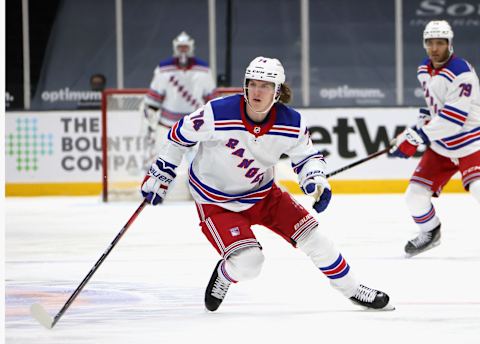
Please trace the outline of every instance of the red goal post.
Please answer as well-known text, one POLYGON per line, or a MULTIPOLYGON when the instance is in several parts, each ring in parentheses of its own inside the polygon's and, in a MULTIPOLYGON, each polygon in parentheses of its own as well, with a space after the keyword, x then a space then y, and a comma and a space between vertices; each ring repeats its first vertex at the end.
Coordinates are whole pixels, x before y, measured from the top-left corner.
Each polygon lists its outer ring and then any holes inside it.
MULTIPOLYGON (((122 200, 140 200, 140 195, 139 187, 145 175, 146 167, 151 163, 152 153, 147 141, 145 123, 140 112, 144 96, 149 89, 105 89, 102 94, 101 118, 102 126, 101 136, 102 146, 102 193, 103 201, 122 200)), ((238 93, 243 93, 243 89, 239 87, 218 87, 214 93, 214 97, 226 96, 238 93)))

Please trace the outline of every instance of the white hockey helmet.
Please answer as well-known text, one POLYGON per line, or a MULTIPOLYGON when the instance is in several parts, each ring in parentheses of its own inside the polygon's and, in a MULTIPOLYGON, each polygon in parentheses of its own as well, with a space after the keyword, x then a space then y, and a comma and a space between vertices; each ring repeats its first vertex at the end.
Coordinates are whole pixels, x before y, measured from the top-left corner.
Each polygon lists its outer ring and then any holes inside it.
POLYGON ((187 57, 192 57, 194 54, 194 39, 189 36, 185 31, 183 31, 172 41, 173 47, 173 55, 177 57, 181 56, 183 54, 182 53, 179 48, 181 46, 188 46, 189 48, 187 53, 186 54, 187 57))
POLYGON ((427 40, 436 38, 445 39, 448 41, 448 45, 450 53, 453 53, 453 47, 452 42, 454 35, 453 31, 449 23, 445 20, 441 20, 435 21, 435 20, 429 22, 426 26, 423 33, 423 45, 425 49, 427 48, 426 43, 427 40))
POLYGON ((275 87, 275 102, 279 100, 281 86, 285 81, 285 74, 284 69, 281 63, 278 59, 273 58, 261 57, 257 57, 251 61, 249 65, 246 69, 244 80, 244 97, 247 98, 247 84, 249 79, 255 80, 259 80, 266 81, 274 83, 275 87))

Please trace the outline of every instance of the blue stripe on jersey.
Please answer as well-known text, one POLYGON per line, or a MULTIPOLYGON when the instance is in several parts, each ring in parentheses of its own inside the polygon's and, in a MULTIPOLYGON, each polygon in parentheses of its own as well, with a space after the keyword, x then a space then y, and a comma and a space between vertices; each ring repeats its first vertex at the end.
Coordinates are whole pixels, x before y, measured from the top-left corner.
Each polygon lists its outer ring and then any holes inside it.
POLYGON ((230 96, 214 100, 210 103, 212 107, 214 119, 215 121, 224 120, 241 120, 240 107, 240 101, 243 100, 243 95, 239 94, 230 96))
POLYGON ((300 128, 301 116, 298 112, 291 108, 285 105, 280 103, 276 103, 275 105, 277 110, 276 117, 275 125, 282 125, 291 127, 300 128))
POLYGON ((468 113, 452 106, 445 104, 444 107, 445 108, 449 110, 457 112, 465 116, 469 115, 468 114, 468 113))
POLYGON ((440 72, 438 75, 445 78, 446 79, 451 82, 452 82, 453 78, 452 80, 447 74, 440 72))
POLYGON ((192 141, 187 139, 181 134, 180 130, 183 125, 184 121, 183 117, 179 122, 177 131, 176 132, 176 133, 181 140, 189 144, 193 144, 193 145, 197 143, 196 141, 192 141))
POLYGON ((273 132, 270 131, 265 134, 267 135, 274 135, 290 137, 294 138, 298 138, 298 136, 300 135, 296 134, 285 133, 273 132))
POLYGON ((468 145, 479 140, 480 140, 480 126, 470 131, 461 133, 440 140, 434 141, 444 148, 448 150, 456 150, 468 145))
POLYGON ((230 194, 222 192, 211 187, 201 182, 198 178, 194 173, 191 166, 189 175, 190 179, 190 184, 197 192, 201 197, 208 201, 218 203, 232 202, 249 203, 256 203, 261 200, 265 196, 254 196, 258 193, 267 192, 272 187, 273 183, 273 179, 265 185, 258 189, 238 194, 230 194), (211 193, 214 197, 210 197, 206 192, 211 193))
POLYGON ((180 129, 183 125, 183 117, 181 120, 175 123, 169 131, 167 137, 169 140, 182 146, 190 147, 195 145, 198 142, 188 140, 180 133, 180 129))
MULTIPOLYGON (((197 66, 195 65, 206 67, 208 67, 208 63, 200 59, 194 57, 189 59, 189 62, 192 63, 192 66, 197 66)), ((165 60, 160 61, 158 65, 160 67, 172 66, 176 66, 174 57, 172 57, 165 60)))
POLYGON ((172 58, 167 59, 159 62, 159 67, 163 67, 171 65, 175 65, 175 60, 172 56, 172 58))
POLYGON ((423 114, 430 116, 430 111, 428 109, 424 108, 420 108, 419 111, 422 115, 423 114))
POLYGON ((438 115, 443 118, 458 125, 463 126, 467 119, 468 113, 461 110, 452 106, 445 104, 443 108, 439 111, 438 115))
POLYGON ((231 126, 229 127, 215 127, 215 130, 218 131, 228 131, 237 130, 242 131, 246 131, 248 130, 244 127, 236 126, 231 126))
POLYGON ((205 61, 195 57, 193 58, 192 58, 194 65, 202 66, 205 67, 209 67, 208 63, 205 61))
MULTIPOLYGON (((211 101, 211 104, 213 111, 215 121, 228 120, 241 120, 240 106, 244 98, 242 94, 237 94, 227 97, 218 99, 211 101)), ((298 128, 300 127, 301 116, 297 111, 280 103, 275 103, 276 111, 276 115, 275 126, 279 125, 298 128)), ((299 136, 293 136, 285 135, 284 136, 297 137, 299 136)))
POLYGON ((443 67, 446 68, 450 71, 456 76, 457 76, 465 72, 470 72, 471 70, 469 64, 463 59, 459 57, 455 56, 453 56, 449 62, 443 67))
POLYGON ((460 126, 463 126, 464 124, 465 123, 455 118, 453 118, 445 114, 440 111, 438 115, 440 117, 449 121, 460 126))

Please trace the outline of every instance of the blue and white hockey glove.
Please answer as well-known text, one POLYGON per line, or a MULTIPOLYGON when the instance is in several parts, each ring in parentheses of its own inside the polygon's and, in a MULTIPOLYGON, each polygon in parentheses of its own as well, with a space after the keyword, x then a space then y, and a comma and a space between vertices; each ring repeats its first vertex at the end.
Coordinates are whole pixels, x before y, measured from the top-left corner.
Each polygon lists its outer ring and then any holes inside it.
POLYGON ((420 144, 429 144, 430 142, 428 138, 421 128, 416 130, 412 128, 407 128, 391 142, 392 146, 389 153, 395 156, 403 158, 409 158, 415 154, 420 144))
POLYGON ((417 121, 415 129, 417 130, 428 124, 431 120, 431 115, 429 110, 424 108, 420 108, 419 111, 419 116, 417 117, 417 121))
POLYGON ((318 213, 323 212, 327 207, 330 201, 332 193, 331 192, 331 188, 323 172, 319 170, 309 172, 301 182, 301 188, 303 192, 307 195, 313 196, 315 200, 313 207, 318 213))
POLYGON ((148 201, 153 205, 158 205, 156 204, 162 203, 166 196, 169 186, 176 176, 175 170, 176 166, 163 160, 159 158, 152 164, 146 176, 145 177, 141 186, 141 192, 144 198, 148 201))

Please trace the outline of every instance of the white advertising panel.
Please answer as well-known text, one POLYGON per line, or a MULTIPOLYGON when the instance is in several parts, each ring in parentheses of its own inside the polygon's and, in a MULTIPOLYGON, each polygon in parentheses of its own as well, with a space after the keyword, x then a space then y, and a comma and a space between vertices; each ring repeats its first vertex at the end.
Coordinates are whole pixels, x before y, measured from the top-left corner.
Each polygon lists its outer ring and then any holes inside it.
POLYGON ((5 122, 5 153, 6 183, 45 183, 68 182, 99 182, 101 173, 101 126, 100 113, 95 111, 64 111, 60 112, 7 112, 5 122))
MULTIPOLYGON (((101 120, 99 111, 58 111, 56 112, 6 112, 5 141, 6 183, 20 184, 27 183, 102 183, 101 120)), ((406 127, 416 124, 417 110, 413 108, 349 108, 315 109, 300 109, 307 119, 314 144, 325 154, 329 173, 386 147, 393 138, 406 127)), ((145 164, 146 141, 140 139, 141 123, 140 116, 129 114, 127 121, 109 122, 109 126, 121 125, 115 129, 115 137, 109 137, 109 163, 115 170, 129 174, 129 170, 136 170, 145 164)), ((397 179, 408 180, 418 162, 418 157, 407 159, 393 158, 386 154, 351 169, 342 172, 332 178, 339 180, 382 180, 397 179)), ((290 178, 295 179, 293 175, 285 174, 290 178)))
MULTIPOLYGON (((326 157, 329 173, 387 147, 393 138, 407 127, 416 124, 417 110, 413 108, 333 108, 331 109, 306 109, 302 111, 308 122, 312 138, 316 146, 326 157)), ((418 162, 418 156, 410 159, 402 159, 385 155, 381 156, 338 174, 333 178, 340 179, 408 179, 418 162)))

